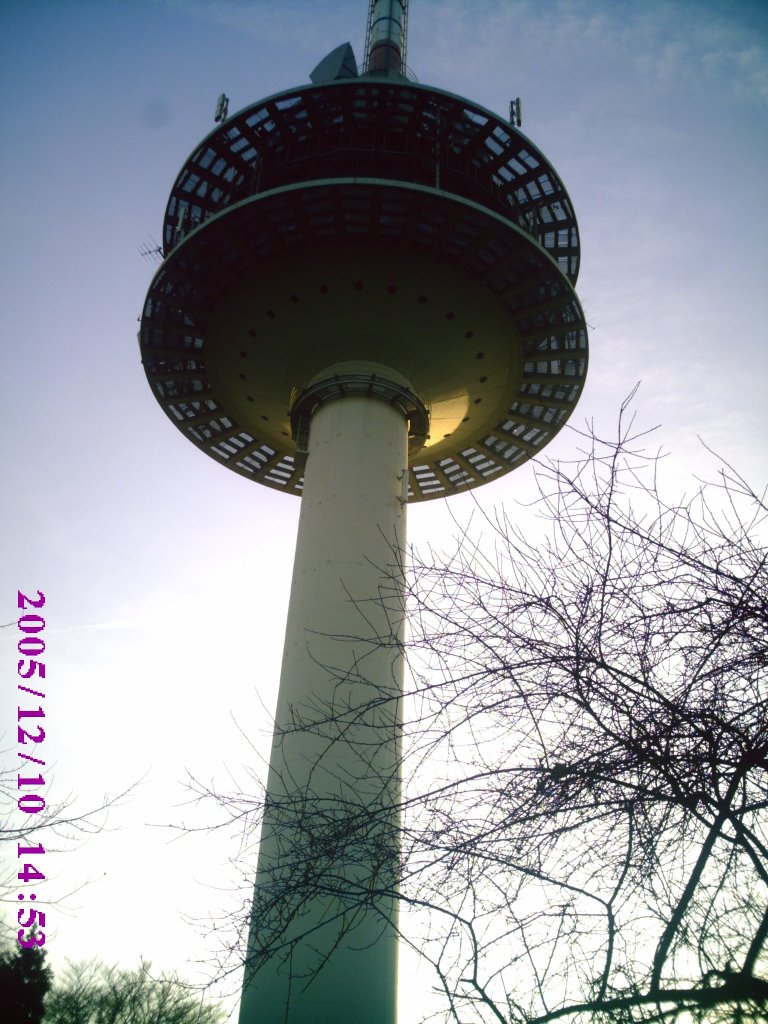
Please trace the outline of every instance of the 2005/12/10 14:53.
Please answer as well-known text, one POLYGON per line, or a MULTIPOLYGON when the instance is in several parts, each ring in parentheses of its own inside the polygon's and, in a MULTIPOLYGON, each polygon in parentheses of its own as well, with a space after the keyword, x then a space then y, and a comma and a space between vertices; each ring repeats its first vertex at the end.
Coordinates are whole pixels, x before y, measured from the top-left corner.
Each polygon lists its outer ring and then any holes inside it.
MULTIPOLYGON (((18 629, 23 635, 18 642, 18 651, 23 657, 18 660, 17 675, 26 682, 18 684, 18 690, 44 700, 45 692, 35 688, 46 676, 46 665, 39 658, 45 650, 45 642, 41 635, 45 627, 45 619, 38 613, 45 603, 45 595, 38 589, 36 599, 18 591, 17 607, 25 613, 18 620, 18 629)), ((43 706, 31 709, 19 706, 17 736, 19 747, 19 757, 22 761, 44 767, 46 761, 30 753, 33 749, 37 755, 42 748, 31 746, 44 742, 45 730, 42 725, 30 723, 26 720, 45 718, 43 706)), ((25 948, 42 947, 45 943, 45 933, 37 928, 45 927, 46 917, 44 912, 36 908, 20 908, 16 919, 20 927, 17 934, 19 944, 25 948)), ((17 774, 17 790, 26 790, 18 796, 17 803, 19 811, 29 815, 38 813, 45 809, 45 798, 38 792, 28 791, 45 784, 42 772, 35 774, 17 774)), ((45 880, 45 874, 27 858, 45 854, 43 843, 26 845, 19 842, 17 846, 17 857, 23 859, 17 879, 27 885, 38 880, 45 880)), ((37 900, 37 893, 19 893, 18 900, 37 900)), ((27 839, 27 829, 21 829, 21 835, 27 839)))

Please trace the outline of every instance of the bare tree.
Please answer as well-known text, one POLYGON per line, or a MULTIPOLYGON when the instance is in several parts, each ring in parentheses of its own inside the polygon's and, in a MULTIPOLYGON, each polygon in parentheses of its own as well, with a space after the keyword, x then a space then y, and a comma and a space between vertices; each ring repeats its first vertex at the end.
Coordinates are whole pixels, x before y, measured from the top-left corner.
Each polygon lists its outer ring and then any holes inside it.
POLYGON ((57 978, 46 1000, 43 1024, 221 1024, 227 1016, 218 1004, 202 1001, 200 993, 183 982, 175 973, 152 976, 150 964, 143 961, 136 970, 128 970, 93 962, 68 965, 61 978, 57 978))
POLYGON ((466 530, 449 560, 412 554, 410 654, 419 679, 407 761, 404 898, 430 906, 431 935, 422 948, 439 974, 454 1020, 484 1019, 542 1024, 551 1021, 763 1020, 768 1008, 768 837, 766 826, 768 747, 768 592, 765 503, 728 464, 720 463, 718 479, 688 499, 667 503, 657 488, 658 459, 645 453, 646 436, 634 436, 624 408, 617 442, 581 435, 588 448, 574 465, 548 465, 539 470, 539 538, 517 527, 509 515, 483 521, 491 536, 474 542, 466 530))
MULTIPOLYGON (((78 810, 74 795, 68 794, 48 804, 37 814, 25 814, 19 811, 17 804, 19 792, 16 777, 26 769, 22 766, 20 770, 7 769, 0 772, 0 907, 12 908, 10 921, 0 918, 0 935, 17 935, 16 913, 18 909, 17 892, 22 883, 17 881, 19 869, 25 861, 19 857, 19 849, 28 844, 42 844, 46 853, 72 851, 90 837, 108 829, 107 818, 110 810, 121 805, 132 793, 138 781, 114 796, 105 793, 98 806, 78 810)), ((63 894, 48 906, 66 907, 68 899, 83 886, 79 885, 74 889, 63 894)), ((49 800, 50 786, 44 790, 44 799, 49 800)), ((36 861, 38 867, 44 867, 43 861, 36 861)))
MULTIPOLYGON (((0 895, 0 903, 16 904, 17 847, 27 841, 44 839, 48 852, 54 849, 71 849, 84 839, 101 831, 106 827, 107 812, 120 804, 130 795, 141 780, 135 782, 113 797, 106 793, 99 804, 86 810, 77 807, 77 802, 73 794, 57 795, 51 800, 52 769, 49 765, 45 773, 47 781, 42 793, 41 809, 34 808, 33 813, 25 813, 19 809, 20 786, 19 777, 33 774, 46 764, 31 754, 25 759, 22 752, 8 736, 5 749, 0 750, 0 754, 17 757, 17 767, 0 768, 0 866, 5 857, 12 863, 4 872, 3 888, 13 891, 14 895, 0 895)), ((0 629, 10 629, 16 625, 14 621, 0 624, 0 629)), ((16 728, 14 724, 13 735, 15 740, 16 728)))
MULTIPOLYGON (((385 906, 389 894, 403 907, 403 938, 434 966, 451 1021, 544 1024, 551 1022, 759 1021, 768 1015, 768 783, 768 587, 765 501, 726 463, 718 461, 717 477, 688 498, 667 502, 658 487, 659 457, 647 451, 648 435, 633 433, 625 402, 614 442, 582 433, 583 453, 575 463, 539 466, 538 519, 521 529, 510 512, 463 530, 451 554, 411 552, 409 575, 411 692, 406 699, 403 741, 403 795, 400 807, 350 808, 345 820, 326 821, 309 793, 282 809, 294 835, 301 820, 307 842, 275 886, 256 894, 255 911, 267 925, 259 959, 290 954, 304 898, 319 891, 337 900, 339 922, 353 929, 356 905, 385 906), (400 825, 400 884, 393 886, 392 847, 382 848, 379 863, 367 849, 360 862, 381 865, 351 888, 345 866, 354 862, 356 844, 380 843, 382 818, 400 825)), ((331 698, 295 712, 295 726, 339 743, 372 709, 341 707, 331 698)), ((252 849, 262 801, 216 794, 252 849)), ((241 908, 246 922, 251 910, 249 893, 241 908)))

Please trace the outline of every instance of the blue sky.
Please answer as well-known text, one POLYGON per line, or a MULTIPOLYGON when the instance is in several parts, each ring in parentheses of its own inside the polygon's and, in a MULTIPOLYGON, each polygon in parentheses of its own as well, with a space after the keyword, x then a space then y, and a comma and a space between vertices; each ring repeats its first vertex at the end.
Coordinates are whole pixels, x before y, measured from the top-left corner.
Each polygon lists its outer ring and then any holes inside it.
MULTIPOLYGON (((14 619, 17 587, 47 593, 47 756, 52 763, 50 800, 73 795, 82 810, 142 778, 132 798, 109 815, 109 830, 74 849, 46 852, 51 962, 96 955, 133 966, 140 955, 198 977, 208 946, 182 919, 222 913, 229 905, 237 838, 222 833, 172 842, 161 825, 212 819, 183 804, 185 771, 226 786, 244 780, 244 765, 260 775, 275 695, 299 503, 225 471, 174 431, 146 386, 136 341, 137 321, 154 268, 138 251, 160 235, 165 202, 182 163, 212 126, 216 97, 225 90, 232 110, 304 81, 325 52, 349 38, 361 60, 367 4, 362 1, 113 0, 109 2, 5 0, 0 17, 3 308, 0 372, 4 490, 2 622, 14 619)), ((462 94, 503 115, 512 96, 523 97, 523 129, 553 162, 574 201, 583 243, 578 291, 592 327, 590 375, 575 419, 610 432, 621 400, 639 379, 639 423, 660 428, 668 486, 688 489, 708 465, 698 434, 759 484, 766 475, 768 64, 768 7, 748 0, 490 2, 413 0, 407 60, 420 81, 462 94)), ((447 544, 453 529, 446 503, 434 502, 413 508, 408 529, 414 544, 447 544)), ((512 508, 532 492, 529 466, 475 492, 482 506, 512 508)), ((6 629, 2 644, 7 755, 14 767, 15 637, 6 629)), ((571 458, 578 442, 566 429, 548 449, 552 457, 571 458)), ((400 1024, 416 1024, 422 1002, 410 996, 400 1024)), ((458 497, 449 510, 462 522, 474 499, 458 497)))

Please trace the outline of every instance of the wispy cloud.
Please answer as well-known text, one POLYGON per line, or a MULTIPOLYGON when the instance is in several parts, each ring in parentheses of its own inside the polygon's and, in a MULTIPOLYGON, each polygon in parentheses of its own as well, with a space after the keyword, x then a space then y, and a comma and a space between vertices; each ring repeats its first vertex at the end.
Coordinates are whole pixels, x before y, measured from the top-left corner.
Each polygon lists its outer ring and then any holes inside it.
POLYGON ((712 4, 682 0, 592 0, 561 0, 543 5, 533 0, 518 0, 514 3, 480 0, 468 5, 465 0, 421 0, 412 26, 423 35, 426 27, 430 34, 434 56, 455 67, 457 38, 461 38, 465 49, 462 62, 471 68, 486 67, 488 61, 499 61, 499 73, 507 81, 527 72, 527 53, 549 52, 548 75, 556 78, 574 61, 580 65, 582 78, 592 78, 606 71, 616 87, 616 66, 624 67, 627 84, 634 80, 666 91, 683 85, 710 86, 724 90, 734 99, 768 104, 768 33, 755 31, 755 18, 768 29, 768 18, 748 2, 740 5, 712 4), (595 57, 588 67, 583 64, 585 46, 595 57))
POLYGON ((329 0, 281 0, 275 3, 264 0, 153 0, 158 6, 177 11, 192 18, 230 29, 236 33, 251 36, 265 45, 274 43, 287 44, 299 49, 310 43, 317 45, 318 34, 358 32, 361 37, 364 32, 365 7, 361 4, 358 18, 350 24, 345 11, 339 12, 339 5, 329 0))
POLYGON ((606 31, 615 38, 602 40, 619 46, 649 83, 667 89, 683 86, 712 87, 724 91, 734 99, 768 104, 768 46, 754 30, 748 19, 739 16, 738 10, 747 11, 749 4, 742 8, 698 3, 673 3, 668 0, 647 0, 614 6, 606 31))

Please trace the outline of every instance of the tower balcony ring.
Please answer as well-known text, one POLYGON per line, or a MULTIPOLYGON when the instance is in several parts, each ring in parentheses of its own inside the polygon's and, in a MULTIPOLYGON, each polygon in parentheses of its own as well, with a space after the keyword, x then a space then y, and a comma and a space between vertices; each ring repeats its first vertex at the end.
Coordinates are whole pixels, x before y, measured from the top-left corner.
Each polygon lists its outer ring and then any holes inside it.
POLYGON ((292 435, 299 453, 307 453, 309 426, 312 417, 319 407, 333 401, 350 397, 367 397, 385 402, 400 409, 408 424, 408 442, 409 458, 418 453, 424 446, 429 434, 429 413, 426 406, 414 391, 403 384, 375 373, 362 373, 346 372, 337 373, 312 382, 293 400, 289 411, 292 435))

